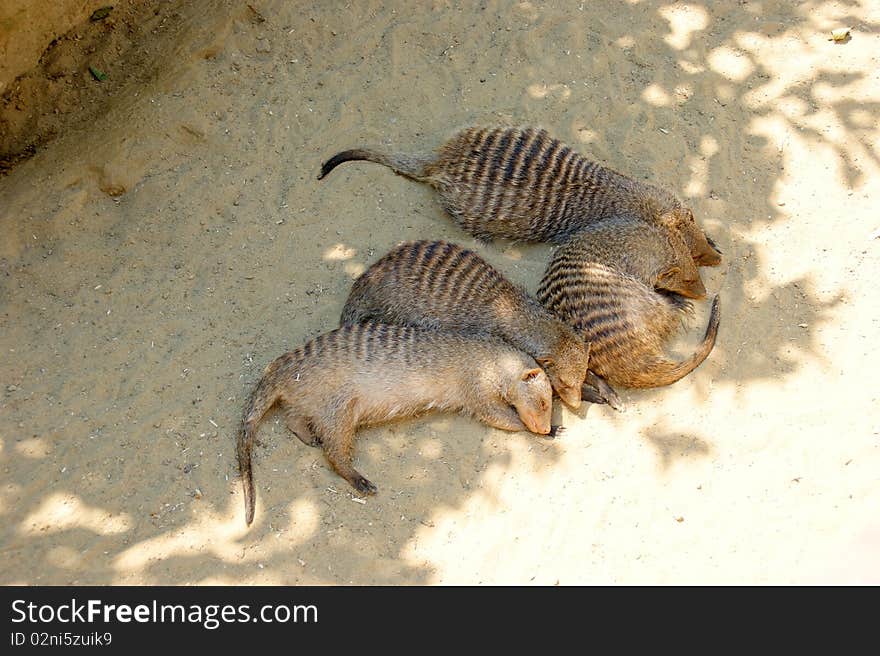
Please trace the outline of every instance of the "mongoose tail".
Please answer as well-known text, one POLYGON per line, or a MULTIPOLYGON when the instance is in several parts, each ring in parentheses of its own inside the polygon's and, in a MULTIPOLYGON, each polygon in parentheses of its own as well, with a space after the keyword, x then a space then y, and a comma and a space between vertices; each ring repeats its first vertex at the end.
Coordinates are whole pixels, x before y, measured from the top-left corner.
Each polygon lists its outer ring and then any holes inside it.
POLYGON ((380 164, 390 168, 397 174, 419 181, 425 181, 425 166, 431 162, 430 158, 403 155, 399 154, 388 154, 378 151, 363 149, 353 149, 337 153, 323 164, 317 179, 321 180, 340 164, 350 161, 368 161, 380 164))
POLYGON ((720 320, 720 296, 716 295, 713 301, 709 322, 702 343, 690 358, 677 364, 667 360, 657 361, 651 366, 633 376, 630 386, 644 388, 659 387, 673 384, 690 373, 704 361, 714 347, 720 320))
POLYGON ((288 356, 282 356, 270 364, 254 390, 246 407, 241 426, 237 438, 236 448, 239 467, 244 493, 246 520, 248 527, 252 523, 255 511, 255 492, 252 469, 252 452, 257 428, 263 416, 281 397, 281 386, 279 382, 284 379, 278 373, 289 361, 288 356))

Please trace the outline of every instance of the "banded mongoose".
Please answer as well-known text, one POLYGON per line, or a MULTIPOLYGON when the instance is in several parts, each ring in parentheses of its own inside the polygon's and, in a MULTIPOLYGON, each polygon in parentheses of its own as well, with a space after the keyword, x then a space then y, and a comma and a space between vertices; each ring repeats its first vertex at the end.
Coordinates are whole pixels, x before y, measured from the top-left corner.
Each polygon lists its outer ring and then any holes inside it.
POLYGON ((663 349, 680 326, 683 318, 692 310, 691 303, 680 295, 658 292, 643 280, 662 267, 664 237, 655 233, 656 248, 641 251, 641 259, 629 257, 636 250, 624 240, 608 240, 592 234, 592 227, 557 249, 554 253, 539 287, 537 298, 552 312, 570 324, 591 346, 590 368, 610 384, 638 388, 656 387, 672 384, 692 371, 708 356, 715 344, 720 317, 720 297, 714 297, 708 325, 702 342, 693 355, 683 362, 673 362, 666 357, 663 349))
POLYGON ((706 295, 706 288, 682 238, 676 231, 665 229, 665 224, 651 225, 629 217, 617 216, 595 223, 573 239, 565 252, 571 254, 578 253, 593 262, 609 266, 637 279, 651 288, 677 294, 692 299, 703 299, 706 295))
POLYGON ((662 219, 680 231, 697 265, 718 265, 722 255, 696 223, 692 213, 671 193, 660 187, 639 181, 590 161, 542 129, 529 127, 471 127, 450 138, 434 155, 411 155, 385 152, 381 149, 356 149, 340 152, 325 162, 317 178, 321 179, 341 163, 354 160, 367 160, 388 166, 400 175, 428 184, 440 193, 442 204, 463 230, 481 239, 506 238, 514 240, 562 243, 588 225, 610 216, 627 215, 657 224, 662 219))
MULTIPOLYGON (((444 241, 417 241, 401 243, 369 267, 354 283, 341 315, 342 325, 369 321, 420 326, 426 328, 492 334, 532 356, 547 374, 554 389, 566 404, 577 408, 582 400, 582 389, 588 374, 589 347, 572 328, 552 314, 520 287, 512 283, 474 251, 444 241)), ((608 402, 599 392, 586 387, 587 396, 593 401, 608 402)), ((620 407, 620 402, 611 389, 611 405, 620 407)))
POLYGON ((237 441, 237 456, 243 484, 247 525, 253 522, 255 502, 251 455, 258 424, 265 413, 278 402, 286 415, 287 426, 306 444, 321 447, 334 470, 362 494, 374 494, 378 488, 352 466, 353 439, 358 428, 416 415, 432 409, 456 411, 470 415, 494 427, 512 431, 528 430, 541 435, 550 435, 552 390, 548 377, 531 357, 500 340, 482 336, 470 336, 407 326, 367 323, 345 326, 315 338, 294 351, 282 355, 269 364, 247 403, 237 441))

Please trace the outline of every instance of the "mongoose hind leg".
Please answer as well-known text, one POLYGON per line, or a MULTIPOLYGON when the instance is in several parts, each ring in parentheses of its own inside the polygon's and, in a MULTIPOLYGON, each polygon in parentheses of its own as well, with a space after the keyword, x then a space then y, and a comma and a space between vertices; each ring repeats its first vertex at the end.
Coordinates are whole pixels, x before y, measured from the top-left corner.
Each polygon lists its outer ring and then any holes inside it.
POLYGON ((602 404, 607 403, 610 407, 619 412, 625 412, 626 406, 612 387, 603 378, 588 369, 586 380, 582 388, 582 397, 589 402, 602 404))
POLYGON ((311 429, 308 418, 298 414, 291 405, 284 408, 287 425, 290 431, 294 433, 302 442, 308 446, 313 447, 321 446, 321 442, 311 429))
POLYGON ((329 421, 323 420, 315 424, 315 435, 323 447, 326 457, 337 473, 347 481, 350 485, 363 494, 368 495, 375 494, 379 488, 356 470, 352 463, 352 455, 356 426, 354 407, 355 401, 351 400, 344 408, 340 408, 337 414, 329 421))

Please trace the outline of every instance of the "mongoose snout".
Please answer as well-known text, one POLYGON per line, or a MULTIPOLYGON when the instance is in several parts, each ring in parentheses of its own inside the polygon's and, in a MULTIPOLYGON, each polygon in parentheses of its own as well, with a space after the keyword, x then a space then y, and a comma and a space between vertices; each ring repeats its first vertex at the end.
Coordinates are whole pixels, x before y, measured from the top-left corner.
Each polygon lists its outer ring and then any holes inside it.
POLYGON ((695 277, 690 276, 679 267, 671 267, 659 275, 655 284, 655 288, 659 290, 678 294, 687 298, 697 300, 705 299, 707 291, 699 275, 695 277))
POLYGON ((518 381, 514 381, 513 385, 508 391, 508 400, 522 420, 526 428, 531 432, 542 435, 549 435, 551 430, 552 405, 551 407, 552 391, 550 381, 543 370, 537 368, 525 372, 518 381))
POLYGON ((661 217, 661 223, 665 222, 669 225, 673 225, 675 230, 682 236, 695 264, 699 266, 718 266, 722 259, 722 254, 715 243, 697 224, 692 211, 686 208, 681 207, 674 210, 665 217, 661 217))

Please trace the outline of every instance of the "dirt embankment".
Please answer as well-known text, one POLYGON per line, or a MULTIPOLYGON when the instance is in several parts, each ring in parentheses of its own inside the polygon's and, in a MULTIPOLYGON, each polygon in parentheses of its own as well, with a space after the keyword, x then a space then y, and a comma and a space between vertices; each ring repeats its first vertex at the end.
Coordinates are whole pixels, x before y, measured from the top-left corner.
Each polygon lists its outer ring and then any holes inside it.
MULTIPOLYGON (((46 3, 15 0, 4 4, 0 14, 0 53, 6 53, 7 57, 0 56, 0 175, 63 132, 93 129, 92 138, 102 138, 94 130, 94 119, 104 114, 125 96, 136 96, 178 67, 172 58, 186 42, 188 20, 180 11, 187 3, 125 0, 110 5, 104 0, 81 2, 62 1, 46 3)), ((203 2, 198 6, 207 11, 217 3, 203 2)), ((213 56, 209 48, 203 56, 213 56)))

